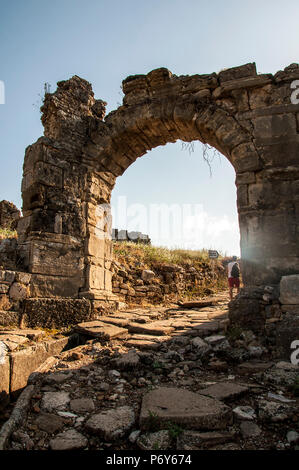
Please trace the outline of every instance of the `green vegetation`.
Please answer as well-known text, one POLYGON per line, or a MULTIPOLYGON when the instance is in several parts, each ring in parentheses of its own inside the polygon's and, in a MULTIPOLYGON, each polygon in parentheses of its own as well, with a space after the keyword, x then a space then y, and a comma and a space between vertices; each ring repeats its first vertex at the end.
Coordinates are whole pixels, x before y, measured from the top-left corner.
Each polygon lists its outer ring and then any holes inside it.
POLYGON ((156 413, 154 412, 149 411, 148 414, 149 414, 149 418, 146 426, 146 430, 149 432, 155 432, 159 430, 160 430, 160 420, 156 413))
POLYGON ((183 431, 183 428, 182 428, 177 424, 170 421, 166 424, 166 429, 168 430, 169 434, 169 435, 172 439, 176 439, 183 431))

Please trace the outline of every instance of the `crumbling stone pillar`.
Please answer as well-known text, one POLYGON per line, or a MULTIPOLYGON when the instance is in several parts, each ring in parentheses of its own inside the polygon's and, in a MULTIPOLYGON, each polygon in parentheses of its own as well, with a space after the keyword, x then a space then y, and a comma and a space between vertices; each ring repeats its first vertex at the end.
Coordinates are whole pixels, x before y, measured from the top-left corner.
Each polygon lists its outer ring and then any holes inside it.
POLYGON ((31 297, 64 297, 77 298, 81 297, 106 299, 111 291, 111 278, 109 269, 111 260, 111 244, 109 238, 109 226, 102 226, 103 216, 102 204, 106 204, 108 213, 111 192, 114 182, 113 176, 97 171, 93 162, 84 157, 83 148, 86 142, 89 127, 92 119, 102 119, 106 104, 100 100, 95 101, 89 82, 74 76, 70 81, 58 83, 58 89, 53 95, 47 94, 44 101, 42 121, 45 128, 45 136, 26 149, 22 187, 23 207, 23 217, 18 225, 19 245, 19 252, 25 266, 32 274, 31 297))

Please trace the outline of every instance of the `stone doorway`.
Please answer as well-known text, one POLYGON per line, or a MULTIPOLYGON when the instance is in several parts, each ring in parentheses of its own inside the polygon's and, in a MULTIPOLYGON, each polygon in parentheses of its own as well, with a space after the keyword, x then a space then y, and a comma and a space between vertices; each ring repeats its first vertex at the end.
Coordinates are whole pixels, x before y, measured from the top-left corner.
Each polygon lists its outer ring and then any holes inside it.
POLYGON ((114 299, 111 293, 111 242, 107 222, 111 193, 116 181, 136 159, 155 147, 179 140, 187 142, 198 140, 214 147, 227 157, 236 171, 237 199, 241 240, 242 271, 245 287, 278 285, 282 276, 299 272, 298 213, 299 168, 298 161, 298 105, 291 102, 292 84, 299 75, 298 65, 292 65, 274 75, 257 73, 254 63, 208 75, 176 76, 163 67, 144 75, 132 76, 123 81, 124 104, 105 117, 105 101, 95 100, 90 83, 76 76, 59 83, 56 92, 45 96, 42 120, 46 133, 26 150, 22 187, 23 215, 18 227, 18 250, 24 266, 32 275, 31 297, 88 299, 98 302, 108 302, 114 299))

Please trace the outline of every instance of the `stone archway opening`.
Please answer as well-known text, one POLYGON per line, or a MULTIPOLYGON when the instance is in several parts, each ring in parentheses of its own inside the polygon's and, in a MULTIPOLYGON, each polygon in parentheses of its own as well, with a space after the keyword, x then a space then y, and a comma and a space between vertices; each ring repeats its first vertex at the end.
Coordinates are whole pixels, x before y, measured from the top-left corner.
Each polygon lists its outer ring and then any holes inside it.
MULTIPOLYGON (((187 145, 182 140, 152 150, 129 167, 121 177, 117 178, 111 200, 112 226, 119 230, 117 237, 125 237, 127 231, 133 239, 140 233, 148 235, 153 245, 166 248, 194 250, 215 249, 227 256, 240 254, 240 239, 236 199, 235 172, 230 162, 212 148, 203 145, 198 141, 194 141, 187 145)), ((113 232, 114 239, 117 234, 113 232)))
MULTIPOLYGON (((244 282, 247 294, 255 303, 255 292, 267 285, 278 286, 282 276, 295 274, 299 272, 298 211, 299 170, 298 161, 298 105, 291 101, 293 81, 299 77, 299 66, 294 64, 275 74, 257 74, 255 63, 208 75, 176 76, 163 67, 146 74, 132 76, 123 81, 124 100, 122 106, 105 117, 105 101, 95 100, 90 83, 76 76, 59 83, 56 92, 45 96, 42 120, 45 130, 44 136, 26 150, 22 187, 23 215, 18 227, 18 251, 25 269, 32 273, 31 298, 72 299, 79 304, 82 299, 93 306, 116 301, 111 292, 111 241, 109 237, 109 227, 105 223, 105 211, 109 211, 111 192, 118 176, 122 175, 131 164, 149 150, 179 139, 188 142, 196 140, 213 146, 230 161, 236 172, 237 197, 244 282)), ((238 305, 238 311, 248 313, 248 297, 238 305)))

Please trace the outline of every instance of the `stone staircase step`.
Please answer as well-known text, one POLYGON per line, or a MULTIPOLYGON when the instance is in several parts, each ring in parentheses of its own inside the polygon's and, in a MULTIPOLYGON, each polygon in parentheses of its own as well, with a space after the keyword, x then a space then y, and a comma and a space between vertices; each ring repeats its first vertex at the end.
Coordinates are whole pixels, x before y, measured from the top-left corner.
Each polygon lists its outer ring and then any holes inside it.
POLYGON ((135 348, 141 350, 156 350, 160 349, 161 345, 161 343, 144 339, 145 340, 140 339, 136 339, 135 337, 130 338, 132 339, 126 340, 125 340, 123 344, 128 347, 135 348))
POLYGON ((175 328, 168 325, 163 322, 153 322, 146 324, 140 325, 142 324, 134 323, 133 322, 128 325, 128 329, 130 333, 143 333, 149 335, 157 335, 155 336, 167 335, 174 331, 176 329, 175 328))

